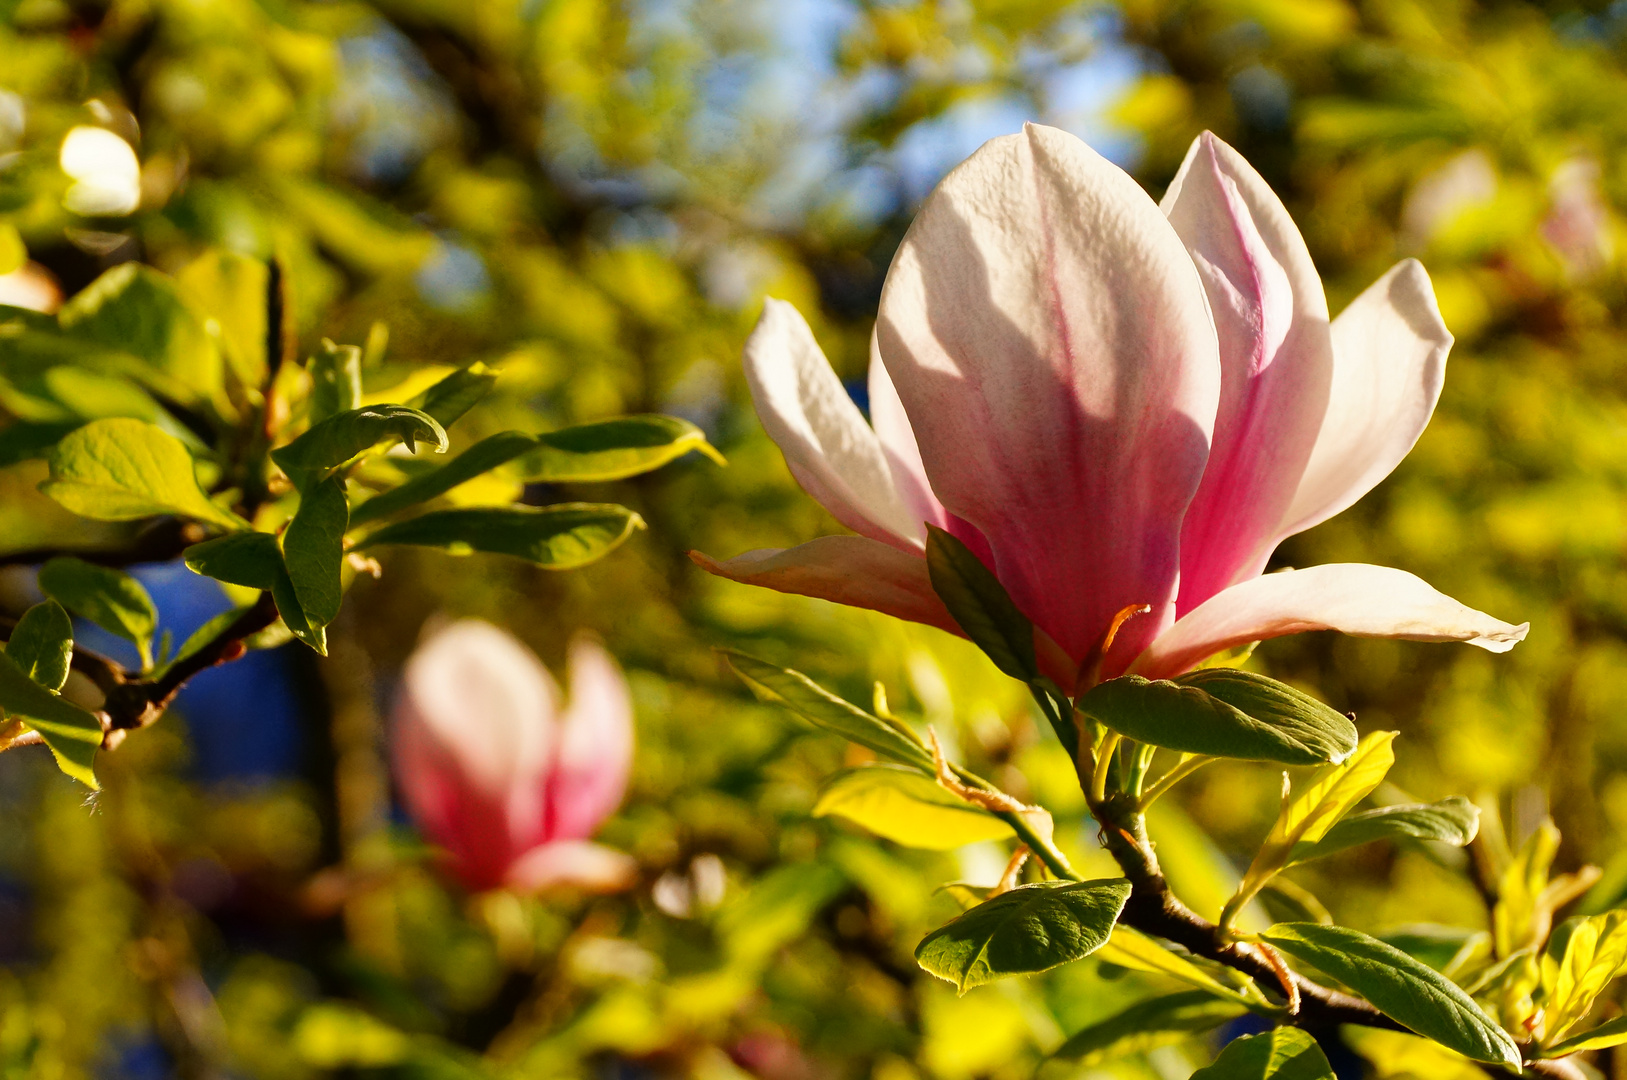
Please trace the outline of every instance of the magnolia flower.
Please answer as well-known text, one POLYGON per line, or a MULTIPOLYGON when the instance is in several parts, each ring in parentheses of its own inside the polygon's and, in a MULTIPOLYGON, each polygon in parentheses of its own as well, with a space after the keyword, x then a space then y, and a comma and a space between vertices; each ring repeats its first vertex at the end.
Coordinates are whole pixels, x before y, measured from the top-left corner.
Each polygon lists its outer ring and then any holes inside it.
POLYGON ((625 679, 611 656, 591 638, 577 637, 569 650, 570 701, 565 705, 550 673, 527 648, 503 630, 479 620, 463 620, 446 627, 421 644, 408 661, 393 710, 393 752, 398 783, 410 813, 424 833, 447 851, 451 869, 472 891, 504 887, 530 892, 562 883, 600 891, 628 885, 636 867, 627 855, 586 840, 623 798, 633 750, 632 707, 625 679))
POLYGON ((1451 337, 1440 318, 1428 276, 1415 260, 1398 263, 1330 323, 1322 285, 1299 231, 1261 177, 1229 146, 1207 133, 1197 139, 1159 207, 1122 171, 1065 132, 1029 124, 1021 135, 993 139, 952 172, 926 200, 889 268, 872 343, 869 382, 872 429, 845 393, 802 318, 790 305, 770 299, 745 348, 745 369, 758 412, 801 485, 857 536, 828 536, 789 550, 756 550, 721 563, 697 554, 700 565, 727 578, 876 610, 954 631, 957 626, 931 588, 924 553, 927 523, 946 529, 978 555, 1035 625, 1043 663, 1066 686, 1132 671, 1169 678, 1234 645, 1328 627, 1363 636, 1466 641, 1493 651, 1509 650, 1527 631, 1464 606, 1397 568, 1342 563, 1261 576, 1279 542, 1344 510, 1391 472, 1421 434, 1438 398, 1451 337))

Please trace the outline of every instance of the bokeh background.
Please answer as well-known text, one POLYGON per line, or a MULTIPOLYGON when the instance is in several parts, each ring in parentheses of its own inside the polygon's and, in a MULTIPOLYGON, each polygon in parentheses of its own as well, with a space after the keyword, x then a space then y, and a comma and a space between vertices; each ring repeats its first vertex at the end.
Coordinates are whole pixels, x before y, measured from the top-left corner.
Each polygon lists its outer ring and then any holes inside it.
MULTIPOLYGON (((1058 815, 1062 845, 1090 866, 1094 839, 1066 759, 1018 691, 967 646, 929 630, 706 578, 683 554, 788 545, 837 528, 796 486, 750 410, 737 354, 766 294, 795 301, 861 402, 866 345, 884 271, 915 205, 945 171, 986 139, 1036 119, 1077 132, 1160 195, 1194 134, 1208 127, 1238 147, 1279 191, 1306 235, 1335 312, 1398 257, 1424 259, 1457 342, 1437 417, 1410 459, 1362 504, 1283 548, 1283 566, 1350 559, 1403 566, 1476 607, 1533 625, 1514 653, 1310 636, 1267 644, 1252 663, 1402 736, 1391 795, 1479 797, 1516 840, 1550 812, 1564 833, 1561 866, 1603 865, 1599 907, 1627 892, 1627 310, 1617 209, 1627 198, 1627 4, 1384 0, 899 0, 0 0, 0 216, 66 294, 133 258, 174 272, 212 246, 285 261, 303 340, 361 341, 382 320, 390 346, 368 385, 390 386, 415 366, 482 360, 503 372, 499 391, 458 427, 458 440, 650 410, 692 419, 729 458, 725 469, 694 455, 645 478, 575 495, 633 505, 651 527, 601 564, 560 575, 497 558, 398 553, 348 596, 327 663, 293 645, 200 676, 167 719, 103 757, 104 792, 91 800, 36 748, 0 755, 0 1074, 57 1078, 402 1076, 942 1080, 1027 1078, 1067 1034, 1161 986, 1086 963, 956 996, 913 966, 914 942, 958 909, 940 882, 997 878, 1003 851, 910 852, 808 811, 845 748, 748 697, 710 651, 727 644, 804 669, 861 702, 880 679, 896 709, 931 720, 969 762, 1058 815), (640 883, 622 896, 468 897, 442 879, 392 797, 384 722, 399 669, 426 623, 462 615, 508 626, 557 670, 572 631, 595 629, 623 661, 636 694, 639 749, 630 796, 599 837, 639 859, 640 883), (66 132, 81 125, 108 129, 137 151, 140 175, 76 190, 59 157, 66 132)), ((1151 823, 1176 888, 1212 915, 1276 809, 1276 773, 1239 764, 1201 771, 1151 823)), ((1291 873, 1345 923, 1374 932, 1416 922, 1484 926, 1484 906, 1462 864, 1381 844, 1291 873)), ((0 468, 0 561, 73 527, 31 492, 38 465, 0 468)), ((180 636, 226 605, 207 582, 174 565, 140 571, 180 636)), ((1195 1040, 1100 1065, 1044 1066, 1059 1075, 1183 1078, 1208 1052, 1195 1040)), ((1447 1078, 1456 1065, 1395 1052, 1377 1073, 1447 1078)), ((28 570, 0 572, 0 600, 27 602, 28 570)))

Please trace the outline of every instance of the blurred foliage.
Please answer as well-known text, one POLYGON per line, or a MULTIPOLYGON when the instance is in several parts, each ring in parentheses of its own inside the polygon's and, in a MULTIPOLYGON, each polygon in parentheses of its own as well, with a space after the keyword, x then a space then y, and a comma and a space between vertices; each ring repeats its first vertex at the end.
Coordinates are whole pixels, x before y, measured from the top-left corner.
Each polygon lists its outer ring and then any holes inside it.
MULTIPOLYGON (((1006 856, 991 843, 944 855, 906 851, 810 811, 845 748, 749 698, 709 651, 726 643, 808 670, 860 702, 881 679, 898 711, 930 719, 984 775, 1051 808, 1076 866, 1103 866, 1067 760, 1019 692, 968 646, 930 631, 704 577, 682 555, 792 544, 834 528, 797 488, 752 415, 736 358, 763 294, 795 301, 844 376, 860 377, 880 280, 916 199, 979 140, 1035 117, 1071 127, 1126 162, 1157 194, 1198 130, 1211 127, 1262 169, 1304 230, 1336 311, 1399 256, 1425 260, 1457 342, 1437 419, 1396 475, 1360 505, 1284 548, 1285 563, 1366 560, 1410 569, 1474 607, 1533 622, 1530 640, 1504 658, 1458 647, 1314 637, 1268 643, 1252 663, 1357 713, 1362 730, 1401 729, 1391 800, 1468 792, 1501 809, 1515 847, 1551 811, 1564 836, 1557 867, 1605 864, 1592 909, 1627 895, 1627 624, 1627 305, 1617 207, 1627 205, 1627 13, 1604 5, 1456 0, 1130 0, 1100 8, 1033 0, 944 3, 739 0, 331 0, 0 0, 0 270, 25 250, 70 296, 112 265, 138 259, 175 274, 213 247, 284 262, 302 342, 368 343, 367 392, 478 359, 501 373, 497 393, 462 420, 454 450, 505 427, 536 431, 628 412, 667 411, 698 423, 731 464, 691 460, 580 496, 632 506, 651 526, 603 563, 563 576, 493 557, 392 551, 379 581, 361 578, 331 632, 330 663, 289 663, 301 700, 294 767, 222 781, 188 747, 232 716, 172 716, 104 756, 104 790, 92 805, 35 750, 0 756, 0 1066, 7 1076, 239 1076, 288 1080, 357 1069, 409 1076, 651 1074, 772 1080, 1024 1077, 1068 1035, 1171 983, 1089 961, 958 997, 914 967, 914 943, 957 909, 937 881, 997 878, 1006 856), (553 665, 578 626, 603 634, 634 680, 640 743, 631 797, 600 837, 640 859, 640 885, 620 898, 462 896, 436 877, 421 845, 392 813, 380 717, 395 675, 426 620, 480 615, 511 627, 553 665), (109 130, 137 152, 138 177, 68 175, 61 148, 79 127, 109 130), (123 215, 105 187, 138 183, 140 208, 123 215)), ((1273 770, 1221 763, 1195 776, 1151 824, 1177 891, 1213 918, 1276 810, 1273 770)), ((1490 927, 1472 870, 1421 848, 1358 848, 1289 873, 1345 923, 1376 932, 1423 921, 1490 927)), ((0 549, 24 553, 80 527, 32 493, 41 465, 0 468, 0 549)), ((1385 1032, 1356 1043, 1388 1075, 1446 1076, 1460 1066, 1385 1032)), ((1121 1077, 1184 1075, 1210 1052, 1192 1040, 1097 1066, 1121 1077)), ((28 574, 8 569, 0 593, 17 609, 33 598, 28 574)))

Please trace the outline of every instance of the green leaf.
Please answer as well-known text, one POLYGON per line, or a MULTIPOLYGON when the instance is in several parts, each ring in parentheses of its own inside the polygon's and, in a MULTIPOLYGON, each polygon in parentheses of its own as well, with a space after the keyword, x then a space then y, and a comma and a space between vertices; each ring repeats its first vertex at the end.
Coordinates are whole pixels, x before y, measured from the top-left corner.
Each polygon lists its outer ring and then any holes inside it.
POLYGON ((1627 972, 1627 911, 1617 910, 1579 920, 1570 932, 1546 1006, 1546 1028, 1550 1037, 1562 1037, 1568 1029, 1587 1015, 1596 999, 1610 981, 1627 972))
POLYGON ((130 418, 110 418, 92 421, 59 440, 49 457, 50 477, 39 486, 41 491, 74 513, 97 520, 122 521, 161 515, 185 516, 231 532, 248 528, 248 523, 212 502, 198 485, 192 457, 182 443, 150 423, 130 418))
POLYGON ((342 570, 344 559, 344 535, 348 526, 348 505, 343 481, 335 475, 306 490, 283 538, 283 558, 293 590, 308 621, 313 626, 325 626, 337 616, 342 600, 342 570))
POLYGON ((1069 1037, 1054 1053, 1054 1057, 1079 1061, 1082 1065, 1089 1066, 1179 1042, 1247 1014, 1247 1010, 1237 1002, 1218 999, 1203 991, 1184 991, 1140 1002, 1069 1037))
POLYGON ((521 462, 521 472, 526 481, 556 483, 597 482, 621 479, 651 471, 695 449, 722 464, 722 457, 710 446, 701 430, 687 421, 662 415, 636 415, 562 429, 537 436, 538 448, 521 462))
POLYGON ((32 679, 7 652, 0 651, 0 710, 20 718, 38 733, 52 751, 62 772, 94 789, 99 788, 93 770, 95 752, 100 747, 103 735, 100 723, 95 715, 71 703, 32 679))
POLYGON ((272 460, 302 488, 325 472, 386 441, 400 441, 416 453, 417 441, 433 442, 437 452, 445 452, 448 444, 444 429, 433 418, 418 410, 402 405, 386 404, 354 409, 323 419, 293 441, 271 452, 272 460))
POLYGON ((384 544, 403 544, 441 548, 459 556, 479 552, 510 555, 528 560, 547 569, 571 569, 594 562, 620 546, 644 522, 635 512, 614 504, 563 503, 545 507, 465 508, 435 511, 386 526, 364 538, 356 547, 363 548, 384 544))
POLYGON ((1479 808, 1461 796, 1454 796, 1438 803, 1389 806, 1348 816, 1334 824, 1320 840, 1312 843, 1301 841, 1291 851, 1288 866, 1323 857, 1346 848, 1380 840, 1405 838, 1442 842, 1461 847, 1471 842, 1478 832, 1479 808))
POLYGON ((1297 1028, 1280 1027, 1265 1033, 1237 1038, 1227 1045, 1212 1064, 1193 1073, 1192 1080, 1333 1080, 1335 1074, 1321 1048, 1309 1034, 1297 1028))
POLYGON ((35 682, 54 692, 61 690, 68 676, 73 650, 73 628, 68 614, 56 600, 48 600, 29 607, 18 621, 5 646, 5 651, 18 668, 35 682))
POLYGON ((1315 765, 1330 761, 1343 761, 1356 747, 1356 726, 1345 716, 1312 697, 1265 676, 1229 668, 1211 668, 1172 680, 1126 675, 1097 684, 1079 698, 1078 709, 1119 733, 1153 746, 1212 757, 1239 758, 1246 761, 1279 761, 1286 765, 1315 765))
POLYGON ((150 267, 128 261, 104 273, 65 303, 57 316, 64 331, 76 338, 137 357, 163 376, 165 391, 179 391, 180 399, 188 402, 211 399, 221 389, 223 368, 219 351, 205 328, 202 318, 183 298, 175 280, 150 267))
POLYGON ((359 407, 362 394, 361 349, 353 345, 338 345, 325 337, 307 365, 312 382, 310 401, 311 420, 315 423, 343 413, 352 412, 359 407))
POLYGON ((268 339, 267 313, 270 272, 266 263, 255 258, 226 251, 212 250, 187 265, 176 277, 180 289, 199 311, 215 321, 226 360, 242 386, 258 391, 264 381, 267 371, 266 354, 268 339))
POLYGON ((80 426, 82 422, 78 420, 42 422, 15 422, 0 431, 0 468, 5 468, 23 461, 47 457, 51 448, 65 436, 80 426))
POLYGON ((1222 997, 1240 1003, 1244 995, 1239 990, 1222 982, 1199 964, 1167 948, 1155 940, 1127 926, 1116 926, 1109 941, 1099 951, 1099 959, 1125 968, 1168 976, 1203 990, 1209 995, 1222 997))
POLYGON ((1556 1058, 1579 1052, 1607 1048, 1627 1043, 1627 1016, 1621 1016, 1546 1048, 1540 1055, 1545 1058, 1556 1058))
POLYGON ((0 275, 10 274, 21 268, 28 260, 27 248, 15 225, 7 222, 0 224, 0 275))
POLYGON ((353 527, 391 515, 416 504, 435 498, 472 479, 502 465, 534 448, 537 444, 535 437, 516 431, 497 433, 478 442, 443 465, 369 499, 353 510, 350 521, 353 527))
POLYGON ((152 674, 152 678, 161 678, 166 672, 177 664, 195 654, 211 642, 251 608, 249 604, 240 607, 232 608, 213 617, 200 626, 190 634, 173 656, 158 666, 152 674))
POLYGON ((441 424, 443 428, 449 427, 490 393, 498 381, 498 376, 481 363, 477 362, 468 367, 454 372, 432 386, 411 403, 441 424))
POLYGON ((926 557, 932 587, 968 638, 981 648, 1002 672, 1027 683, 1039 678, 1031 621, 1017 607, 996 577, 964 543, 945 531, 929 524, 926 557))
POLYGON ((823 791, 812 812, 817 817, 836 814, 896 843, 915 848, 944 851, 979 842, 1009 838, 1013 834, 1010 826, 987 811, 967 803, 916 770, 893 765, 875 765, 839 774, 823 791))
POLYGON ((132 576, 114 568, 99 566, 71 556, 60 556, 45 562, 38 574, 39 587, 48 596, 59 602, 69 611, 134 644, 139 652, 143 669, 151 667, 151 642, 157 626, 158 613, 146 589, 132 576))
POLYGON ((1132 888, 1128 879, 1103 879, 1080 882, 1048 882, 1021 886, 988 900, 927 935, 914 952, 922 969, 955 985, 960 993, 1002 977, 1040 972, 1088 956, 1106 943, 1132 888))
POLYGON ((227 583, 271 592, 282 620, 289 632, 321 655, 326 655, 326 639, 322 624, 313 625, 304 611, 275 538, 267 533, 253 532, 225 536, 191 546, 184 553, 185 564, 195 572, 227 583))
POLYGON ((914 767, 929 775, 936 774, 933 759, 924 746, 884 721, 824 689, 800 672, 779 667, 740 652, 725 649, 720 651, 734 671, 760 699, 786 706, 807 721, 886 757, 914 767))
POLYGON ((1261 940, 1335 978, 1365 998, 1386 1015, 1414 1031, 1476 1061, 1506 1064, 1518 1071, 1521 1066, 1520 1053, 1512 1038, 1481 1009, 1464 991, 1438 973, 1398 949, 1349 928, 1304 923, 1279 923, 1261 934, 1261 940))

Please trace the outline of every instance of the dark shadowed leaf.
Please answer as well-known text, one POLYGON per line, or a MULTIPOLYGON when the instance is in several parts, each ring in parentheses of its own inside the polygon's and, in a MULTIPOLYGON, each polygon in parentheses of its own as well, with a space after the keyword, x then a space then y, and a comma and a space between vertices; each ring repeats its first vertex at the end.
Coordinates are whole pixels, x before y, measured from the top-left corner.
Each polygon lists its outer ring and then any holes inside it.
POLYGON ((1096 685, 1078 700, 1079 709, 1115 731, 1145 743, 1189 753, 1302 765, 1344 760, 1358 743, 1354 726, 1347 717, 1293 688, 1253 673, 1219 668, 1195 672, 1176 681, 1147 679, 1131 674, 1096 685))
POLYGON ((38 582, 41 590, 71 612, 136 645, 144 668, 151 666, 151 642, 157 626, 158 613, 146 589, 134 577, 117 569, 92 564, 73 556, 59 556, 46 562, 39 571, 38 582))
POLYGON ((439 453, 447 449, 447 437, 441 425, 423 412, 403 405, 387 404, 355 409, 329 417, 319 422, 293 441, 271 452, 272 460, 300 486, 321 478, 321 474, 382 443, 399 441, 415 451, 418 441, 433 443, 439 453))
POLYGON ((223 361, 198 312, 184 300, 175 280, 152 268, 127 261, 103 274, 64 304, 59 314, 60 325, 70 336, 140 358, 157 374, 163 376, 163 390, 185 402, 210 399, 222 386, 223 361))
POLYGON ((67 679, 73 650, 73 630, 71 620, 62 606, 53 599, 29 607, 18 621, 5 646, 5 652, 18 667, 35 682, 54 692, 60 691, 67 679))
POLYGON ((441 424, 443 428, 449 427, 492 391, 499 377, 479 362, 454 372, 432 386, 411 403, 441 424))
POLYGON ((62 438, 49 454, 50 478, 40 485, 41 491, 74 513, 97 520, 120 521, 169 514, 192 518, 230 531, 248 528, 248 523, 213 503, 197 484, 192 456, 181 442, 152 424, 139 420, 121 417, 92 421, 62 438))
POLYGON ((1389 806, 1351 815, 1338 822, 1316 843, 1297 843, 1291 853, 1289 865, 1316 859, 1353 846, 1386 839, 1412 839, 1443 842, 1461 847, 1471 842, 1478 832, 1479 808, 1461 796, 1454 796, 1435 804, 1389 806))
POLYGON ((102 729, 96 716, 64 699, 30 678, 6 652, 0 652, 0 712, 18 717, 39 733, 50 748, 63 772, 94 789, 98 786, 93 770, 94 756, 102 741, 102 729))
POLYGON ((337 415, 355 410, 359 407, 362 394, 361 349, 353 345, 338 345, 324 337, 307 365, 311 380, 310 407, 313 424, 337 415))
POLYGON ((929 524, 926 555, 932 587, 966 635, 980 647, 1002 672, 1027 683, 1039 677, 1031 622, 1017 607, 996 577, 964 543, 945 531, 929 524))
POLYGON ((1187 1039, 1195 1034, 1208 1031, 1249 1012, 1235 1001, 1219 999, 1208 993, 1194 990, 1159 997, 1140 1002, 1071 1036, 1055 1052, 1053 1056, 1091 1065, 1135 1053, 1140 1053, 1187 1039))
POLYGON ((439 548, 454 554, 489 553, 519 556, 547 569, 570 569, 593 562, 619 547, 644 522, 635 512, 614 504, 563 503, 545 507, 466 508, 435 511, 389 525, 369 535, 357 546, 361 548, 384 544, 404 544, 439 548))
POLYGON ((1283 952, 1330 975, 1364 997, 1386 1015, 1418 1033, 1472 1059, 1490 1063, 1506 1063, 1518 1071, 1521 1058, 1513 1039, 1462 990, 1438 973, 1394 947, 1352 929, 1306 923, 1280 923, 1261 934, 1262 939, 1283 952))
POLYGON ((924 970, 956 985, 959 993, 1005 976, 1040 972, 1088 956, 1106 943, 1132 888, 1126 879, 1103 879, 1083 882, 1049 882, 1022 886, 986 901, 927 935, 916 949, 915 957, 924 970))
POLYGON ((662 415, 637 415, 567 428, 537 436, 538 447, 521 462, 521 473, 527 481, 557 483, 609 481, 629 477, 655 469, 695 449, 722 463, 722 458, 709 444, 701 430, 687 421, 662 415))
POLYGON ((1258 1035, 1240 1037, 1227 1045, 1212 1064, 1195 1072, 1191 1080, 1333 1080, 1334 1073, 1323 1051, 1311 1036, 1298 1028, 1281 1027, 1258 1035))
POLYGON ((322 655, 326 655, 325 632, 321 624, 313 625, 304 611, 275 538, 267 533, 252 532, 225 536, 189 547, 184 554, 186 565, 195 572, 232 584, 271 592, 283 622, 290 633, 322 655))
POLYGON ((353 510, 350 518, 352 526, 376 520, 437 497, 470 480, 504 464, 534 448, 537 439, 524 433, 510 431, 493 435, 476 443, 445 464, 369 499, 353 510))
POLYGON ((934 772, 933 758, 923 746, 884 721, 822 688, 802 673, 776 666, 734 650, 720 650, 737 675, 763 700, 784 705, 807 721, 894 760, 913 766, 930 775, 934 772))
POLYGON ((337 616, 342 599, 341 573, 344 559, 343 539, 348 525, 348 507, 343 482, 335 475, 303 492, 300 505, 283 537, 283 557, 293 589, 308 620, 314 626, 325 626, 337 616))

